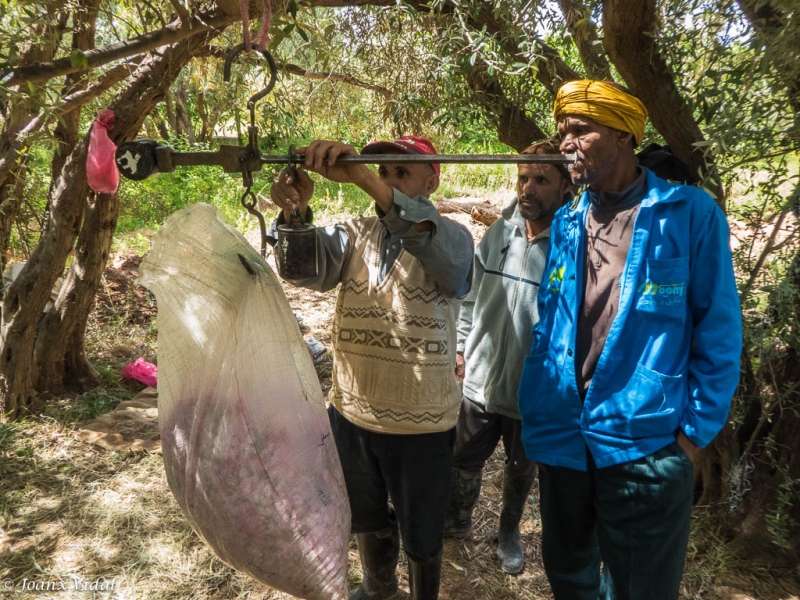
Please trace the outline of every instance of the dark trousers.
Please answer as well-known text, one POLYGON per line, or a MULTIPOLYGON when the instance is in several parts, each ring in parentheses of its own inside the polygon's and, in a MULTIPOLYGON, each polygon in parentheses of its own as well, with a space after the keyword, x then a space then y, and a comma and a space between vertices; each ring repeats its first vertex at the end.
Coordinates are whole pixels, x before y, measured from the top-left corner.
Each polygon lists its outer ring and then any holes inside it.
POLYGON ((459 415, 453 464, 457 468, 469 471, 479 471, 493 453, 500 439, 502 439, 506 457, 506 464, 514 475, 530 475, 535 469, 535 464, 527 458, 521 439, 521 421, 503 415, 487 412, 482 405, 464 397, 459 415))
POLYGON ((446 501, 449 495, 455 428, 443 432, 412 435, 385 434, 368 431, 349 422, 332 405, 328 410, 332 429, 341 461, 352 514, 352 533, 378 532, 391 525, 389 498, 397 515, 405 552, 413 559, 423 561, 438 556, 442 549, 446 501))
POLYGON ((539 471, 542 526, 542 546, 544 566, 556 600, 598 600, 601 558, 613 581, 614 598, 638 600, 675 600, 678 596, 689 532, 693 489, 693 464, 676 442, 646 457, 616 466, 599 469, 590 458, 588 472, 544 465, 539 471))

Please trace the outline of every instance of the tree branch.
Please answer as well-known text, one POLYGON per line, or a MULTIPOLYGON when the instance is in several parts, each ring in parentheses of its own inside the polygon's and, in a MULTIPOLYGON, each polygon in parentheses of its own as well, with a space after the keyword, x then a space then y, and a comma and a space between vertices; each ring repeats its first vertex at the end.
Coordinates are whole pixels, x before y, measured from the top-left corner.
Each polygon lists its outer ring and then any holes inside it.
MULTIPOLYGON (((85 52, 84 55, 89 69, 95 68, 113 61, 135 56, 162 46, 173 44, 203 31, 222 29, 239 18, 236 14, 220 14, 216 12, 202 14, 187 23, 176 21, 159 30, 151 32, 113 44, 85 52)), ((48 62, 15 68, 12 77, 6 82, 5 86, 14 86, 26 82, 34 83, 77 72, 82 69, 72 65, 70 57, 66 57, 48 62)))
MULTIPOLYGON (((95 68, 113 61, 137 55, 162 46, 175 43, 201 31, 223 28, 240 19, 233 0, 218 0, 218 9, 197 16, 184 23, 182 18, 157 31, 148 33, 84 53, 88 69, 95 68)), ((570 68, 561 58, 558 52, 537 39, 536 44, 542 58, 535 61, 536 78, 553 94, 563 81, 580 78, 579 74, 570 68)), ((26 82, 36 83, 79 71, 78 67, 73 66, 68 56, 55 61, 15 68, 12 77, 6 82, 6 86, 14 86, 26 82)), ((470 13, 469 22, 475 29, 480 30, 485 26, 491 34, 502 33, 502 24, 494 17, 491 6, 482 2, 477 15, 470 13)), ((334 8, 339 7, 396 6, 396 0, 310 0, 309 6, 334 8)), ((506 36, 498 41, 505 51, 520 62, 527 62, 528 58, 520 52, 518 44, 506 36)), ((421 12, 430 12, 429 0, 410 0, 408 4, 421 12)), ((452 12, 457 5, 452 0, 447 0, 443 12, 452 12)))
POLYGON ((170 2, 175 9, 179 17, 182 24, 187 24, 191 21, 191 17, 189 13, 185 7, 181 4, 180 0, 170 0, 170 2))
POLYGON ((19 150, 31 134, 39 130, 56 115, 63 115, 81 106, 90 100, 100 95, 118 83, 122 81, 131 74, 132 67, 126 63, 113 68, 103 75, 93 84, 85 89, 73 93, 64 97, 61 103, 53 109, 34 118, 22 129, 15 135, 9 147, 0 156, 0 180, 16 160, 19 150))
POLYGON ((591 12, 582 0, 558 0, 568 29, 572 35, 588 77, 592 79, 613 81, 609 63, 604 53, 600 51, 601 47, 595 24, 591 19, 591 12))
POLYGON ((659 49, 657 41, 652 32, 657 30, 655 0, 603 0, 604 48, 631 90, 647 107, 651 120, 678 158, 685 163, 693 174, 699 174, 704 177, 713 177, 717 203, 724 209, 723 191, 713 158, 705 156, 702 150, 693 144, 706 139, 675 82, 674 75, 659 49))
POLYGON ((294 75, 298 75, 311 80, 324 80, 340 82, 374 91, 378 93, 387 99, 392 97, 392 91, 385 87, 362 81, 351 75, 332 72, 322 72, 308 71, 297 65, 289 63, 278 64, 278 69, 294 75))
POLYGON ((467 77, 467 84, 475 94, 478 102, 483 106, 489 118, 495 124, 499 141, 511 147, 520 152, 536 140, 546 139, 546 135, 532 118, 520 106, 509 99, 498 82, 488 75, 487 69, 484 64, 476 64, 467 77))
MULTIPOLYGON (((794 195, 791 195, 781 208, 777 221, 774 225, 766 243, 750 273, 748 280, 740 291, 740 296, 742 304, 744 304, 751 291, 756 280, 760 274, 763 266, 768 256, 775 250, 777 237, 781 230, 785 219, 791 211, 794 195)), ((800 184, 795 191, 800 194, 800 184)))
POLYGON ((771 49, 766 55, 774 69, 775 76, 787 90, 790 104, 795 112, 800 112, 800 69, 798 65, 796 48, 800 43, 800 37, 796 25, 792 28, 791 17, 783 13, 770 2, 762 0, 737 0, 738 4, 755 31, 757 36, 763 41, 763 47, 771 49), (778 51, 782 46, 790 51, 778 51))
MULTIPOLYGON (((538 50, 538 57, 534 62, 532 66, 535 71, 535 78, 553 94, 554 94, 563 82, 581 78, 579 74, 566 64, 557 51, 539 39, 534 37, 535 44, 538 50)), ((485 27, 488 32, 499 36, 498 42, 502 49, 518 62, 528 62, 529 57, 522 52, 514 38, 500 35, 503 31, 503 25, 494 15, 491 5, 481 1, 478 13, 470 12, 468 22, 474 29, 480 31, 485 27)), ((458 7, 453 0, 448 0, 447 9, 454 10, 458 7)), ((420 10, 426 5, 420 1, 420 10)))
MULTIPOLYGON (((533 67, 536 71, 535 77, 541 83, 553 94, 563 82, 575 79, 581 79, 580 75, 568 66, 557 51, 540 40, 536 39, 536 46, 541 57, 534 62, 533 67)), ((477 13, 470 11, 468 17, 468 22, 475 30, 480 30, 485 26, 487 31, 492 34, 501 34, 503 30, 502 24, 494 15, 492 5, 487 2, 481 2, 477 13)), ((397 0, 310 0, 309 5, 317 7, 352 7, 375 6, 397 6, 397 0)), ((498 42, 507 53, 520 62, 528 62, 528 57, 521 52, 517 43, 509 37, 499 36, 498 42)), ((430 0, 407 0, 406 4, 421 12, 431 12, 430 0)), ((453 0, 447 0, 441 11, 446 14, 458 9, 458 4, 453 0)))
MULTIPOLYGON (((284 63, 276 62, 279 71, 303 77, 312 80, 326 80, 339 82, 375 91, 385 98, 391 98, 393 93, 389 88, 363 81, 350 74, 334 72, 335 71, 310 71, 305 69, 298 65, 291 63, 284 63)), ((205 56, 211 56, 224 59, 227 55, 227 51, 219 47, 215 48, 210 48, 201 55, 205 56)))

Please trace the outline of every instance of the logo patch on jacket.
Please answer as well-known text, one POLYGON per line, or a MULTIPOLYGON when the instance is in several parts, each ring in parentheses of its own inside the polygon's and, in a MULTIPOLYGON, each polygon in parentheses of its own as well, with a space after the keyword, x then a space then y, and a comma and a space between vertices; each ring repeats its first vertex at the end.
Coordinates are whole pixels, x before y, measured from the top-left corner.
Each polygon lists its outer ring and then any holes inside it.
POLYGON ((639 303, 640 306, 644 304, 652 304, 666 306, 684 303, 684 299, 685 283, 657 283, 650 281, 646 281, 639 285, 637 291, 641 296, 639 303))
POLYGON ((548 282, 549 290, 555 292, 560 292, 562 282, 565 270, 565 267, 555 267, 551 273, 548 282))

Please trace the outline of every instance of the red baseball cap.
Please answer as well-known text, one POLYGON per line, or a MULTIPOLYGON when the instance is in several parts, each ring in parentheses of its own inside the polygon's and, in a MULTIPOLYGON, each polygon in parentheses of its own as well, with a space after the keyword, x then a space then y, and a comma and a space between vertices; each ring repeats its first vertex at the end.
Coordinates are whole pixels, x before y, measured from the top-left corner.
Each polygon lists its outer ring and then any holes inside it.
MULTIPOLYGON (((367 144, 361 149, 361 154, 374 154, 393 153, 414 154, 426 154, 431 155, 438 154, 431 141, 426 138, 415 136, 404 136, 393 141, 374 141, 367 144)), ((437 163, 430 164, 436 174, 440 176, 440 165, 437 163)))

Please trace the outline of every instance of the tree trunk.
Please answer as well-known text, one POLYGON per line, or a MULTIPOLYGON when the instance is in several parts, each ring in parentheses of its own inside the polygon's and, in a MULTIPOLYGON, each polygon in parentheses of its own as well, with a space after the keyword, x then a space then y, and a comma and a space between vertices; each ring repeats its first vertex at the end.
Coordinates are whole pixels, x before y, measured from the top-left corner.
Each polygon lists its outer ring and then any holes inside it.
MULTIPOLYGON (((57 179, 51 200, 51 220, 31 258, 17 279, 10 287, 4 300, 0 324, 3 340, 0 356, 0 410, 14 418, 28 406, 33 397, 34 365, 41 367, 56 335, 65 341, 75 338, 73 328, 85 318, 83 314, 91 305, 83 296, 93 296, 109 252, 110 240, 84 256, 76 255, 56 307, 43 321, 41 339, 49 342, 36 344, 35 334, 36 326, 54 283, 63 270, 66 259, 79 230, 85 202, 89 192, 85 168, 88 133, 70 155, 57 179), (52 324, 60 316, 63 320, 68 314, 71 325, 55 330, 52 324), (89 261, 99 261, 103 264, 82 264, 84 258, 89 261), (35 347, 40 354, 34 356, 35 347)), ((195 50, 221 31, 212 34, 204 32, 188 38, 174 47, 162 47, 143 61, 128 86, 120 92, 110 106, 117 116, 111 138, 118 144, 133 138, 146 116, 160 99, 195 50)), ((113 223, 97 218, 98 229, 85 229, 86 242, 104 235, 103 229, 113 229, 113 223)), ((52 390, 58 385, 47 385, 45 389, 52 390)), ((50 378, 64 380, 63 374, 50 378)))
POLYGON ((522 108, 511 101, 505 94, 497 80, 489 76, 485 64, 476 64, 467 77, 467 83, 474 93, 474 97, 486 110, 488 116, 496 127, 499 140, 519 152, 536 141, 547 137, 535 121, 522 108))
POLYGON ((148 116, 143 125, 138 135, 147 139, 158 140, 165 140, 169 139, 169 129, 167 124, 161 116, 159 107, 156 107, 148 116))
POLYGON ((771 298, 772 310, 777 324, 795 333, 787 339, 785 351, 759 367, 755 380, 761 382, 760 389, 762 398, 753 398, 757 405, 752 413, 751 425, 744 430, 749 433, 743 461, 753 464, 752 476, 748 479, 749 489, 730 524, 738 534, 760 543, 757 547, 769 542, 796 557, 800 555, 800 413, 800 343, 796 334, 800 329, 800 250, 798 250, 785 276, 785 282, 793 291, 787 305, 777 307, 778 297, 771 298))
MULTIPOLYGON (((0 418, 18 418, 33 400, 32 371, 36 327, 56 280, 63 270, 64 264, 80 225, 80 210, 71 203, 60 201, 51 204, 52 217, 32 255, 15 281, 9 286, 3 299, 0 329, 2 344, 0 351, 0 418)), ((56 194, 67 189, 73 190, 73 195, 85 194, 87 190, 85 171, 85 155, 87 144, 84 140, 68 159, 57 182, 56 194)))
POLYGON ((165 139, 172 137, 180 137, 179 134, 177 120, 173 104, 173 95, 168 89, 164 97, 164 101, 166 116, 166 122, 167 122, 169 131, 172 132, 172 136, 168 135, 165 139))
MULTIPOLYGON (((94 303, 94 297, 108 259, 119 210, 117 194, 92 194, 84 215, 84 223, 79 236, 74 259, 55 305, 42 320, 35 352, 37 371, 36 387, 38 391, 60 392, 65 385, 79 392, 99 383, 99 377, 87 360, 83 343, 85 326, 94 303)), ((184 65, 207 44, 209 36, 197 36, 184 42, 176 49, 167 49, 144 64, 144 71, 137 72, 133 84, 109 106, 117 116, 114 129, 111 134, 117 145, 135 136, 146 117, 160 98, 164 96, 184 65)))
MULTIPOLYGON (((35 250, 22 273, 28 271, 26 278, 22 275, 5 291, 0 312, 0 388, 0 420, 4 420, 7 413, 17 417, 23 408, 27 407, 33 398, 30 370, 36 321, 50 294, 55 277, 46 288, 38 282, 47 283, 49 276, 38 262, 30 263, 37 254, 35 250), (29 301, 38 309, 35 315, 29 315, 22 307, 29 301), (18 316, 17 327, 10 326, 12 320, 18 316)), ((4 267, 11 230, 18 211, 21 194, 8 196, 8 185, 19 180, 23 162, 16 151, 20 146, 19 133, 33 118, 38 109, 32 95, 26 100, 14 107, 11 101, 6 108, 6 116, 0 142, 0 148, 6 158, 0 166, 0 191, 0 202, 14 198, 13 202, 1 204, 4 228, 0 232, 1 261, 4 267)), ((63 33, 63 11, 60 18, 55 17, 65 4, 65 0, 56 0, 47 5, 47 17, 42 20, 43 33, 50 43, 42 46, 27 45, 21 49, 20 64, 32 64, 51 60, 63 33)))
MULTIPOLYGON (((95 44, 96 21, 98 14, 100 0, 80 0, 78 9, 73 17, 73 32, 72 49, 84 52, 94 48, 95 44)), ((57 142, 57 150, 53 153, 52 172, 59 173, 68 156, 78 143, 81 108, 78 108, 64 115, 57 125, 54 135, 57 142)), ((63 90, 62 97, 66 97, 71 93, 77 90, 86 88, 86 77, 82 74, 70 74, 66 79, 63 90)))
MULTIPOLYGON (((0 135, 0 153, 4 158, 0 162, 0 275, 5 269, 11 234, 22 200, 21 196, 13 191, 21 186, 17 184, 24 179, 23 171, 27 158, 19 155, 18 150, 29 140, 21 140, 19 134, 34 118, 40 107, 35 95, 26 95, 20 102, 12 95, 3 115, 3 129, 0 135)), ((67 13, 63 10, 66 0, 53 0, 46 5, 46 15, 39 24, 35 25, 33 35, 48 40, 48 44, 36 45, 30 42, 20 49, 19 65, 22 67, 52 60, 64 32, 64 19, 67 13)))
POLYGON ((595 24, 591 18, 591 9, 581 0, 559 0, 560 7, 568 29, 571 33, 586 72, 587 77, 591 79, 613 81, 610 66, 605 55, 601 50, 600 41, 595 24))
POLYGON ((653 32, 658 30, 655 15, 656 11, 655 0, 603 0, 603 13, 604 46, 610 58, 632 91, 647 107, 651 121, 664 138, 677 157, 687 165, 692 173, 711 178, 710 188, 715 192, 718 204, 724 208, 723 190, 712 158, 704 155, 693 143, 703 141, 704 137, 689 108, 677 87, 672 73, 660 52, 653 32))
MULTIPOLYGON (((37 361, 35 388, 39 391, 60 391, 60 377, 55 374, 67 372, 64 363, 64 353, 70 353, 71 347, 66 338, 77 325, 69 314, 60 315, 55 308, 51 308, 50 313, 45 315, 39 328, 34 354, 37 361), (48 318, 55 312, 59 317, 48 325, 48 318), (40 349, 49 345, 48 351, 42 353, 40 349)), ((54 153, 51 165, 53 174, 61 172, 67 157, 74 151, 79 139, 79 131, 81 107, 65 115, 59 122, 54 133, 59 149, 54 153)), ((85 51, 95 48, 95 24, 98 12, 99 0, 83 0, 73 25, 73 49, 85 51)), ((78 380, 86 381, 87 385, 76 391, 84 391, 100 382, 99 377, 86 360, 82 372, 69 371, 78 380)), ((80 74, 71 74, 67 78, 64 88, 64 95, 86 87, 85 77, 80 74)), ((54 197, 54 177, 49 196, 54 197)), ((86 231, 87 216, 85 216, 82 232, 86 231)), ((79 237, 78 254, 82 251, 79 237)), ((62 285, 62 291, 69 288, 62 285)))
POLYGON ((201 143, 205 143, 209 141, 211 136, 210 132, 213 130, 213 124, 210 120, 210 117, 206 108, 205 92, 202 89, 198 89, 196 95, 196 103, 197 109, 201 122, 200 128, 197 135, 197 141, 201 143))
POLYGON ((102 379, 91 364, 86 353, 85 334, 89 316, 88 312, 75 324, 71 338, 67 342, 64 358, 64 387, 73 390, 88 390, 102 383, 102 379))
MULTIPOLYGON (((51 163, 51 172, 55 174, 60 172, 64 165, 67 157, 73 151, 79 140, 79 132, 80 120, 82 109, 79 107, 62 116, 59 121, 54 132, 56 146, 51 163)), ((81 0, 77 10, 73 16, 73 50, 86 51, 95 47, 96 21, 98 14, 100 0, 81 0)), ((63 88, 62 97, 66 97, 72 92, 85 89, 87 84, 86 77, 82 74, 72 74, 67 77, 63 88)), ((48 196, 52 196, 52 188, 55 178, 53 178, 48 196)))
POLYGON ((36 370, 36 390, 40 392, 59 393, 67 385, 77 392, 84 392, 100 383, 100 377, 86 359, 83 346, 73 347, 74 342, 83 342, 82 335, 76 339, 74 335, 85 327, 94 302, 95 294, 107 262, 118 213, 117 194, 102 194, 90 192, 88 205, 85 209, 83 223, 74 255, 73 262, 54 305, 44 316, 40 324, 35 348, 36 370))
MULTIPOLYGON (((20 156, 18 165, 8 175, 4 184, 0 186, 0 275, 5 272, 11 240, 12 231, 20 209, 23 197, 24 183, 26 175, 25 164, 27 160, 27 156, 20 156)), ((3 293, 0 289, 0 299, 3 293)))
POLYGON ((761 47, 768 50, 763 56, 772 65, 775 79, 787 90, 790 104, 796 113, 800 113, 800 62, 798 61, 800 42, 797 11, 793 14, 788 10, 784 10, 776 3, 769 0, 737 0, 740 7, 762 42, 761 47))
POLYGON ((195 141, 195 136, 191 121, 186 106, 188 99, 188 90, 185 81, 181 80, 176 89, 171 95, 174 99, 176 131, 177 136, 185 138, 192 145, 195 141))

